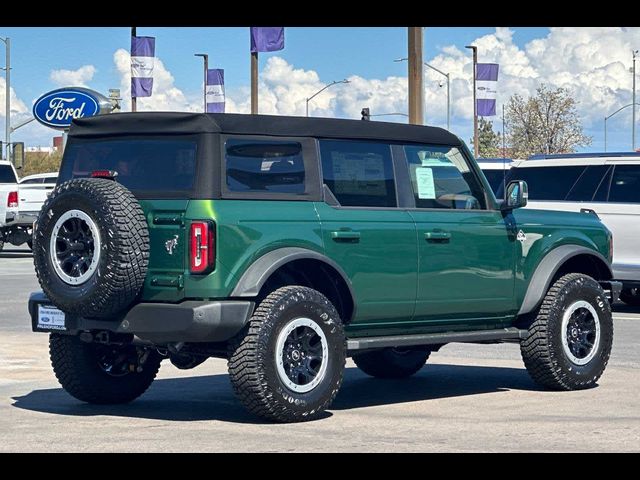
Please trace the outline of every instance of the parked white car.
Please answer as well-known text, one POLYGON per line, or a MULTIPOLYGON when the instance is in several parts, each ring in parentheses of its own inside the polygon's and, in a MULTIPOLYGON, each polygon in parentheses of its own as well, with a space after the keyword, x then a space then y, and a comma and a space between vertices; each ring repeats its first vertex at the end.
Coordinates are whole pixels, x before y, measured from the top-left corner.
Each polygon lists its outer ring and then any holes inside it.
POLYGON ((0 160, 0 251, 2 250, 6 241, 10 238, 10 234, 15 230, 13 226, 18 213, 18 209, 19 193, 17 175, 13 166, 10 162, 0 160))
MULTIPOLYGON (((541 155, 533 156, 526 160, 514 162, 507 176, 507 183, 512 180, 526 180, 529 188, 529 202, 527 208, 551 210, 576 211, 584 210, 593 211, 612 232, 614 241, 613 267, 615 279, 623 282, 624 288, 620 298, 629 305, 640 306, 640 248, 638 248, 640 236, 640 153, 608 153, 541 155)), ((497 197, 501 198, 504 194, 499 189, 497 197)))

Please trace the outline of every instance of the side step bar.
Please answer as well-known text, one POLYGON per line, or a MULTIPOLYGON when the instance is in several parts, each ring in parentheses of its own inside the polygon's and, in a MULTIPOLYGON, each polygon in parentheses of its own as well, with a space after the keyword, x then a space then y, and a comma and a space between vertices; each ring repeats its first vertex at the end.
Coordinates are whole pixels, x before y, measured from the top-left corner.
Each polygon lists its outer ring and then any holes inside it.
POLYGON ((369 337, 350 339, 347 340, 347 351, 351 352, 388 347, 395 347, 418 346, 458 342, 465 343, 507 340, 519 340, 526 337, 527 331, 513 327, 500 329, 458 332, 446 332, 426 334, 369 337))

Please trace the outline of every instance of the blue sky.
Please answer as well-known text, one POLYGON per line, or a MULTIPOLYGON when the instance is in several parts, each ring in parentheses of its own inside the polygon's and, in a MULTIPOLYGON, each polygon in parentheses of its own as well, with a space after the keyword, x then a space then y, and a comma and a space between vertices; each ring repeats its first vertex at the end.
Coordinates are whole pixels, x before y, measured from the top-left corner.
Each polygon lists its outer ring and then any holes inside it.
MULTIPOLYGON (((454 101, 452 130, 467 140, 471 134, 468 112, 473 103, 466 100, 470 68, 466 44, 473 42, 484 46, 480 51, 480 61, 497 61, 506 77, 499 84, 499 103, 513 93, 525 94, 535 88, 535 81, 555 82, 562 86, 575 86, 583 102, 579 110, 588 133, 595 138, 591 149, 602 150, 602 117, 629 101, 625 75, 618 64, 631 55, 626 51, 617 58, 610 54, 612 34, 620 45, 633 44, 639 38, 637 31, 586 31, 552 31, 547 28, 474 28, 428 27, 424 33, 424 59, 452 72, 454 101), (584 76, 590 74, 594 77, 605 68, 607 77, 602 80, 612 87, 604 93, 597 85, 587 84, 594 92, 591 97, 584 97, 584 76), (567 53, 567 39, 575 38, 577 47, 567 53), (555 58, 558 68, 548 61, 555 58), (600 64, 592 64, 596 56, 600 64)), ((368 100, 379 110, 406 108, 406 102, 392 87, 393 77, 406 77, 406 64, 392 62, 396 58, 406 56, 406 27, 378 28, 363 27, 317 28, 287 27, 286 32, 286 48, 280 52, 261 55, 260 68, 265 74, 266 89, 273 93, 272 113, 289 113, 284 96, 313 91, 313 85, 324 85, 334 80, 359 77, 364 90, 355 95, 356 82, 328 94, 315 105, 315 114, 354 117, 368 100), (296 87, 287 84, 287 72, 293 77, 295 71, 304 77, 296 87), (284 61, 276 65, 274 59, 278 57, 284 61), (379 100, 376 95, 390 95, 379 100), (350 96, 353 101, 349 104, 345 98, 350 96)), ((12 38, 12 86, 18 98, 30 109, 33 101, 43 93, 59 86, 50 77, 53 70, 76 70, 85 65, 92 65, 96 71, 87 82, 88 86, 102 92, 122 86, 123 74, 114 61, 114 53, 119 49, 129 50, 129 28, 0 28, 0 36, 12 38)), ((249 83, 249 28, 236 27, 220 28, 138 27, 138 35, 156 36, 156 54, 174 81, 167 80, 167 90, 178 89, 186 102, 193 104, 199 97, 202 86, 202 62, 192 54, 202 52, 210 54, 210 66, 224 68, 227 92, 240 109, 249 83)), ((432 80, 427 83, 427 118, 430 124, 444 125, 444 92, 432 80)), ((611 122, 609 149, 629 149, 624 123, 630 123, 630 112, 624 112, 611 122)), ((53 133, 30 126, 16 132, 13 139, 42 144, 53 133)), ((293 113, 299 114, 301 106, 299 101, 293 113)))

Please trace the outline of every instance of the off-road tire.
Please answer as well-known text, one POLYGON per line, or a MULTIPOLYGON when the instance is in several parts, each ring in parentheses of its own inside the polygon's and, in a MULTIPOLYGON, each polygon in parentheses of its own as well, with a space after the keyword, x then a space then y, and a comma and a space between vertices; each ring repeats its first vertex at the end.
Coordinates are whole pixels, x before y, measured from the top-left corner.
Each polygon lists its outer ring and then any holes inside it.
POLYGON ((149 257, 149 232, 144 212, 134 196, 127 188, 111 180, 94 178, 70 180, 56 187, 44 205, 35 226, 33 238, 33 254, 36 273, 41 287, 52 303, 65 312, 85 317, 108 318, 115 316, 133 302, 142 288, 147 273, 149 257), (50 240, 56 221, 69 210, 80 210, 89 216, 98 229, 101 241, 100 259, 96 269, 87 281, 78 285, 71 285, 63 281, 54 269, 50 253, 50 240))
POLYGON ((613 338, 613 325, 611 307, 601 286, 592 278, 584 274, 571 273, 562 277, 554 283, 548 291, 539 309, 537 316, 529 328, 527 337, 521 342, 521 354, 528 372, 534 381, 543 387, 554 390, 575 390, 593 387, 604 372, 610 356, 613 338), (572 362, 565 351, 562 338, 562 324, 564 312, 573 304, 581 299, 592 306, 597 314, 600 330, 600 336, 595 355, 585 365, 579 365, 572 362))
POLYGON ((376 378, 393 379, 405 378, 413 375, 419 371, 425 364, 430 355, 430 351, 423 349, 404 349, 384 348, 386 349, 377 350, 356 355, 353 356, 353 360, 358 367, 366 374, 376 378))
POLYGON ((640 307, 640 288, 631 288, 627 289, 623 289, 620 295, 620 299, 626 304, 630 306, 640 307))
POLYGON ((324 295, 310 288, 298 286, 286 286, 278 289, 267 296, 256 309, 245 331, 231 342, 228 365, 230 378, 235 393, 243 405, 251 412, 268 420, 280 422, 297 422, 315 419, 331 405, 342 383, 346 354, 346 344, 342 322, 334 306, 324 295), (300 317, 312 320, 324 333, 328 348, 327 367, 320 383, 309 392, 301 393, 289 389, 278 374, 276 362, 276 345, 279 334, 292 322, 300 317))
MULTIPOLYGON (((161 357, 156 351, 150 351, 141 372, 133 371, 121 376, 112 376, 105 372, 99 365, 96 352, 100 345, 93 343, 85 343, 75 336, 56 334, 51 334, 49 342, 50 346, 50 357, 54 372, 63 389, 77 399, 86 402, 94 404, 120 404, 130 402, 144 393, 152 383, 160 367, 161 357)), ((128 349, 136 349, 129 345, 128 349)))

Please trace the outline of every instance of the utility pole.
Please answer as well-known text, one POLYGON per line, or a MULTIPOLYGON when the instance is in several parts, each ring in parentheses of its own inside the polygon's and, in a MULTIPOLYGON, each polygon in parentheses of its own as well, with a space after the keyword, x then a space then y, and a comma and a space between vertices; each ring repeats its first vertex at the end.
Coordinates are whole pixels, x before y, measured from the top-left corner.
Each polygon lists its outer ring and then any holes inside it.
POLYGON ((258 51, 254 52, 251 52, 251 114, 258 114, 258 51))
MULTIPOLYGON (((133 88, 131 91, 131 108, 132 112, 136 112, 137 110, 137 97, 133 97, 133 88)), ((137 36, 136 33, 136 27, 131 27, 131 37, 133 37, 137 36)), ((65 138, 63 135, 63 140, 65 140, 65 138)))
POLYGON ((413 124, 424 125, 424 106, 423 67, 423 27, 408 27, 408 85, 409 119, 409 123, 413 124))
POLYGON ((202 112, 207 113, 207 101, 206 97, 207 93, 207 87, 208 65, 208 54, 194 54, 194 56, 201 57, 203 58, 204 62, 204 81, 203 88, 204 92, 203 97, 204 101, 203 108, 204 108, 202 112))
POLYGON ((504 160, 506 158, 506 154, 505 133, 505 108, 503 103, 502 108, 502 145, 503 154, 502 156, 504 160))
POLYGON ((638 50, 634 50, 632 53, 633 57, 633 66, 632 70, 633 80, 632 114, 632 151, 635 151, 636 142, 635 139, 636 117, 636 57, 638 53, 638 50))
POLYGON ((473 53, 473 101, 474 123, 474 155, 477 159, 479 153, 478 136, 478 127, 477 104, 476 96, 477 94, 476 88, 477 62, 477 46, 465 46, 465 48, 471 49, 473 53))
MULTIPOLYGON (((0 38, 5 44, 6 49, 5 52, 6 57, 5 72, 6 72, 5 79, 5 107, 6 111, 5 116, 5 137, 6 159, 9 159, 9 153, 11 132, 10 115, 11 106, 10 99, 10 72, 11 68, 10 63, 10 37, 5 38, 0 38)), ((0 150, 0 158, 2 158, 2 153, 0 150)))

